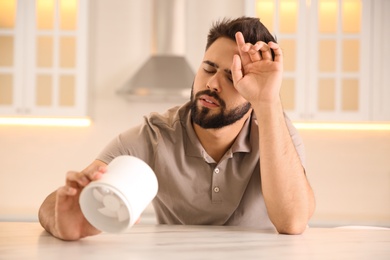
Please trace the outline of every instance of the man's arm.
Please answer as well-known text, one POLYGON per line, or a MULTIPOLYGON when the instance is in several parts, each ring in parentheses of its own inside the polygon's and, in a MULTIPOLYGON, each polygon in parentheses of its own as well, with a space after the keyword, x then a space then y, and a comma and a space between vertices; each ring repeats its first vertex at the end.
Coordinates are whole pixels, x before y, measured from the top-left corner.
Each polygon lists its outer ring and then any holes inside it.
POLYGON ((255 111, 259 126, 259 132, 260 166, 263 194, 270 219, 280 233, 293 234, 298 234, 304 231, 310 218, 314 211, 315 205, 314 194, 307 180, 304 169, 291 138, 287 127, 280 102, 256 107, 255 111))
POLYGON ((232 66, 232 74, 235 86, 238 92, 251 103, 258 121, 259 129, 260 169, 263 195, 270 219, 280 233, 293 234, 298 234, 304 231, 310 218, 314 212, 315 204, 314 194, 307 179, 299 157, 290 136, 285 120, 279 94, 282 80, 283 64, 282 52, 277 44, 272 42, 268 43, 260 42, 254 45, 246 43, 241 33, 236 33, 236 39, 239 50, 239 55, 235 55, 232 66), (275 54, 275 60, 272 60, 271 47, 275 54))
POLYGON ((90 183, 91 181, 99 179, 106 169, 106 164, 100 161, 96 160, 94 162, 81 172, 74 172, 72 171, 67 173, 65 186, 60 187, 46 198, 40 207, 38 217, 43 228, 55 237, 65 240, 75 240, 100 233, 100 231, 93 227, 85 218, 80 209, 79 200, 80 193, 84 187, 90 183))

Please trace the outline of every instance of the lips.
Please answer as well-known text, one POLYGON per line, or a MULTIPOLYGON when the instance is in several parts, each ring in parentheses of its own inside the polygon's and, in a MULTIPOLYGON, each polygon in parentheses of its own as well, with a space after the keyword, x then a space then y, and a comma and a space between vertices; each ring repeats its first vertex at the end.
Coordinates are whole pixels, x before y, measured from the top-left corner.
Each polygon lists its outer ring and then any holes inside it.
POLYGON ((199 100, 203 106, 208 107, 218 107, 220 106, 218 101, 212 97, 207 95, 203 95, 199 97, 199 100))

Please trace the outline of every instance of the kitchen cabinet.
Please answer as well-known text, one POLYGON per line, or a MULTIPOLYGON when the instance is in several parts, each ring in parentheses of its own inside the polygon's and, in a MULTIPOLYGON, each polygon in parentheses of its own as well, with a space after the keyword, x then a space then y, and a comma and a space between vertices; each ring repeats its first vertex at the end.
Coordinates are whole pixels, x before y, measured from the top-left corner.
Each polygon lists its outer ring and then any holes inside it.
POLYGON ((88 0, 2 0, 0 4, 0 116, 47 116, 51 117, 86 116, 87 112, 87 36, 88 0))
POLYGON ((390 30, 389 25, 390 1, 382 0, 375 1, 363 0, 246 0, 246 14, 250 16, 257 16, 277 38, 284 54, 284 79, 281 91, 282 102, 287 113, 293 120, 332 121, 379 121, 390 120, 390 77, 390 55, 389 48, 390 30))

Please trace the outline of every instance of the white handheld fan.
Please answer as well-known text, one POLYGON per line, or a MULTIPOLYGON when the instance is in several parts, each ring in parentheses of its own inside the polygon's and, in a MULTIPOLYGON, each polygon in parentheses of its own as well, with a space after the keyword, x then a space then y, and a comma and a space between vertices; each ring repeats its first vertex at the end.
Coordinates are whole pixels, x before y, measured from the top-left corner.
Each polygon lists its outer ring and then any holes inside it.
POLYGON ((106 173, 102 175, 100 179, 92 181, 81 191, 79 201, 81 211, 90 224, 99 230, 112 233, 123 232, 130 229, 134 225, 141 215, 144 210, 157 194, 158 188, 158 184, 157 179, 152 169, 143 161, 135 157, 122 155, 117 157, 108 164, 106 173))

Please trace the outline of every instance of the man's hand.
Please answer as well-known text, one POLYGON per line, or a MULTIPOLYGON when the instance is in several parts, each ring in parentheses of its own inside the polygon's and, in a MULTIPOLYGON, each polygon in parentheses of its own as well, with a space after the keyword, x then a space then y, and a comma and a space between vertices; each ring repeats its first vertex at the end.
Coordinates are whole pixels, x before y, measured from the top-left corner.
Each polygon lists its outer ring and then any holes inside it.
POLYGON ((55 237, 65 240, 76 240, 84 237, 98 234, 100 231, 93 227, 85 218, 81 211, 79 203, 79 197, 82 189, 92 181, 99 179, 106 170, 106 164, 99 161, 95 161, 82 172, 76 172, 72 171, 67 173, 66 180, 66 185, 59 188, 46 199, 42 205, 39 212, 39 220, 44 228, 55 237))
POLYGON ((235 87, 240 94, 253 105, 257 104, 257 102, 262 102, 269 103, 278 100, 282 80, 283 66, 283 61, 282 52, 278 44, 273 42, 265 43, 260 41, 255 44, 245 43, 245 40, 241 32, 236 32, 236 41, 240 55, 234 55, 231 71, 234 84, 235 87), (275 59, 272 59, 271 49, 274 51, 275 59))

